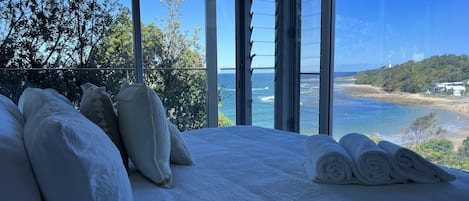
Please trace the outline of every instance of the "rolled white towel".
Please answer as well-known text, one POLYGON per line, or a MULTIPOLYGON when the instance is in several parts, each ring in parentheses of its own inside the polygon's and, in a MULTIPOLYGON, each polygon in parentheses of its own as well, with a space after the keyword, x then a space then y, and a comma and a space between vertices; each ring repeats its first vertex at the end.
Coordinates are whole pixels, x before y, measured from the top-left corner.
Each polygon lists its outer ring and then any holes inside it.
POLYGON ((418 154, 413 151, 395 144, 388 141, 380 141, 377 145, 388 153, 392 160, 397 164, 399 173, 412 180, 412 181, 424 183, 436 183, 442 181, 451 181, 455 180, 455 175, 449 173, 443 169, 427 160, 422 157, 418 154))
POLYGON ((351 133, 342 137, 339 142, 350 155, 352 159, 353 163, 352 169, 355 177, 364 184, 369 185, 391 184, 392 183, 404 182, 403 177, 395 172, 390 158, 386 152, 375 144, 374 142, 364 135, 356 133, 351 133))
POLYGON ((325 135, 313 135, 306 140, 305 147, 306 157, 304 167, 309 178, 315 182, 333 184, 339 184, 358 183, 353 177, 351 166, 352 162, 348 153, 333 139, 329 136, 325 135))

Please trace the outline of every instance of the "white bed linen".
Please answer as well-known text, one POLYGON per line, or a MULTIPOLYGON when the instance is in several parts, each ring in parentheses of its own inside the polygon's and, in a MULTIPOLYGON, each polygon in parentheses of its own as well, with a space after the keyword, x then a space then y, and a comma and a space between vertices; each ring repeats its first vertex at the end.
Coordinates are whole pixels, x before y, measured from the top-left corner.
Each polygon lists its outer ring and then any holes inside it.
POLYGON ((446 183, 428 184, 413 183, 409 184, 396 184, 381 186, 341 185, 318 184, 308 180, 303 165, 305 157, 304 148, 306 136, 270 129, 248 126, 233 126, 235 127, 201 129, 182 133, 193 155, 194 165, 190 166, 171 165, 174 178, 173 182, 174 188, 168 189, 160 188, 142 176, 133 168, 130 173, 130 177, 135 201, 147 201, 166 200, 183 201, 188 200, 193 201, 211 200, 215 201, 244 200, 308 200, 323 201, 327 200, 340 201, 373 201, 377 200, 384 201, 390 200, 409 201, 469 201, 469 174, 458 171, 452 170, 457 177, 455 181, 446 183))

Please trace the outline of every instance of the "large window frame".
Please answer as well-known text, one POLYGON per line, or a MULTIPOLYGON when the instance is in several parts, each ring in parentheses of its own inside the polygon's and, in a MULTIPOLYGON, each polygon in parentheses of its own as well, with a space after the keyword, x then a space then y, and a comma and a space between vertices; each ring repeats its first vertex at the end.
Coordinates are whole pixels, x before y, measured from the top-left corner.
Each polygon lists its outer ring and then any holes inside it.
MULTIPOLYGON (((300 25, 298 17, 300 10, 299 1, 282 1, 276 0, 277 8, 282 8, 276 15, 276 64, 275 95, 276 99, 275 108, 275 129, 299 132, 299 81, 301 75, 299 65, 300 46, 298 42, 300 41, 300 25), (294 34, 289 34, 292 29, 294 34)), ((236 29, 238 34, 236 38, 236 63, 237 90, 236 107, 237 125, 252 125, 251 69, 250 40, 251 30, 250 26, 251 14, 249 9, 251 4, 250 0, 244 1, 235 1, 235 7, 236 29)), ((332 127, 332 91, 333 87, 334 31, 335 0, 321 0, 321 36, 320 59, 320 72, 315 74, 320 74, 319 133, 331 135, 332 127)), ((208 82, 208 127, 217 127, 218 117, 217 100, 217 63, 216 18, 216 0, 205 0, 206 36, 212 40, 206 40, 206 63, 208 82)), ((140 23, 140 0, 132 0, 132 16, 134 40, 134 48, 136 81, 143 84, 143 68, 140 23)))
MULTIPOLYGON (((218 127, 218 110, 217 105, 218 101, 217 82, 217 64, 216 23, 216 0, 206 0, 205 3, 206 38, 209 38, 213 40, 206 40, 206 59, 207 81, 207 107, 208 127, 218 127)), ((143 54, 141 33, 140 0, 132 0, 132 23, 134 39, 135 73, 137 83, 144 83, 143 75, 144 73, 143 58, 143 54)))

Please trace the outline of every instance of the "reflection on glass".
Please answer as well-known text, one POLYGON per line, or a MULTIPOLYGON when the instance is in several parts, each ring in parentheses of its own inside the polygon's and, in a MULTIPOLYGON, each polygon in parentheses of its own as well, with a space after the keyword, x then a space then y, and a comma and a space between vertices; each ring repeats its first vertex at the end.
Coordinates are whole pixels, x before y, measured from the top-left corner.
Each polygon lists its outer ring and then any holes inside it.
POLYGON ((300 72, 302 73, 300 77, 300 133, 307 135, 317 134, 319 125, 319 84, 320 78, 319 74, 320 58, 320 39, 321 0, 302 0, 301 3, 302 8, 301 17, 301 47, 300 72))
POLYGON ((205 13, 199 11, 204 11, 205 5, 199 1, 141 1, 142 31, 142 41, 144 65, 144 75, 145 83, 156 91, 161 98, 164 106, 167 110, 168 118, 174 123, 183 131, 194 129, 202 128, 207 126, 207 97, 206 92, 207 78, 205 64, 205 58, 203 46, 205 45, 205 13))
POLYGON ((338 0, 336 6, 336 24, 334 104, 333 134, 337 140, 346 133, 359 132, 370 136, 378 140, 388 140, 410 148, 436 163, 460 169, 469 169, 469 126, 469 110, 466 90, 469 65, 469 49, 464 45, 469 43, 468 13, 463 9, 469 5, 466 1, 448 1, 442 2, 429 0, 421 1, 371 1, 353 2, 338 0))
POLYGON ((236 105, 235 62, 235 25, 234 4, 234 0, 229 0, 227 1, 221 1, 217 2, 217 50, 218 76, 218 124, 220 127, 236 125, 236 105))

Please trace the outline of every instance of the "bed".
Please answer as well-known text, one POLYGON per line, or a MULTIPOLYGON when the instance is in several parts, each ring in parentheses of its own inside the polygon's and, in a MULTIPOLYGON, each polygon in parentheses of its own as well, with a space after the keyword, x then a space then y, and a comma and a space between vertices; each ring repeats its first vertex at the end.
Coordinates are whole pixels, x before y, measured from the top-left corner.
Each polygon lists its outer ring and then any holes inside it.
POLYGON ((235 126, 222 128, 209 128, 185 132, 183 135, 192 153, 195 163, 191 166, 171 165, 174 188, 168 189, 158 187, 140 174, 135 168, 131 167, 129 175, 135 201, 174 200, 303 200, 365 201, 369 200, 432 201, 469 201, 469 174, 458 170, 451 170, 457 177, 456 181, 436 184, 421 184, 417 183, 376 186, 350 185, 336 185, 318 184, 308 180, 303 167, 304 157, 304 142, 308 136, 271 129, 252 126, 235 126))
MULTIPOLYGON (((104 131, 111 123, 102 128, 77 111, 65 97, 50 89, 26 89, 17 105, 7 98, 0 95, 0 166, 0 200, 70 200, 149 201, 164 200, 175 201, 212 200, 216 201, 245 200, 328 200, 365 201, 369 200, 432 201, 469 201, 469 174, 458 170, 449 170, 458 177, 455 181, 433 184, 415 183, 373 186, 355 185, 331 185, 315 183, 309 180, 304 169, 306 136, 288 132, 253 126, 238 126, 219 128, 207 128, 185 132, 180 135, 183 142, 188 145, 194 164, 190 165, 169 164, 170 158, 162 159, 152 156, 144 161, 153 164, 163 161, 167 164, 172 179, 167 183, 173 188, 164 188, 151 181, 151 177, 141 174, 147 169, 140 166, 139 171, 131 164, 128 173, 118 149, 104 131)), ((171 137, 172 133, 168 127, 153 130, 150 136, 135 136, 151 128, 159 128, 152 123, 144 129, 136 124, 152 118, 129 118, 135 132, 130 132, 128 136, 136 138, 138 155, 145 156, 158 154, 158 148, 167 148, 169 157, 175 147, 170 139, 164 145, 148 144, 163 140, 155 136, 159 134, 171 137)), ((130 110, 131 114, 141 114, 148 110, 144 107, 140 107, 141 111, 130 110)), ((162 172, 161 166, 149 169, 151 173, 162 172)), ((160 121, 154 121, 164 125, 167 120, 164 115, 160 121)), ((139 159, 130 157, 137 165, 139 159)), ((126 143, 125 149, 132 151, 126 143)), ((127 113, 119 113, 121 118, 127 113)), ((119 124, 120 128, 127 124, 119 124)))

